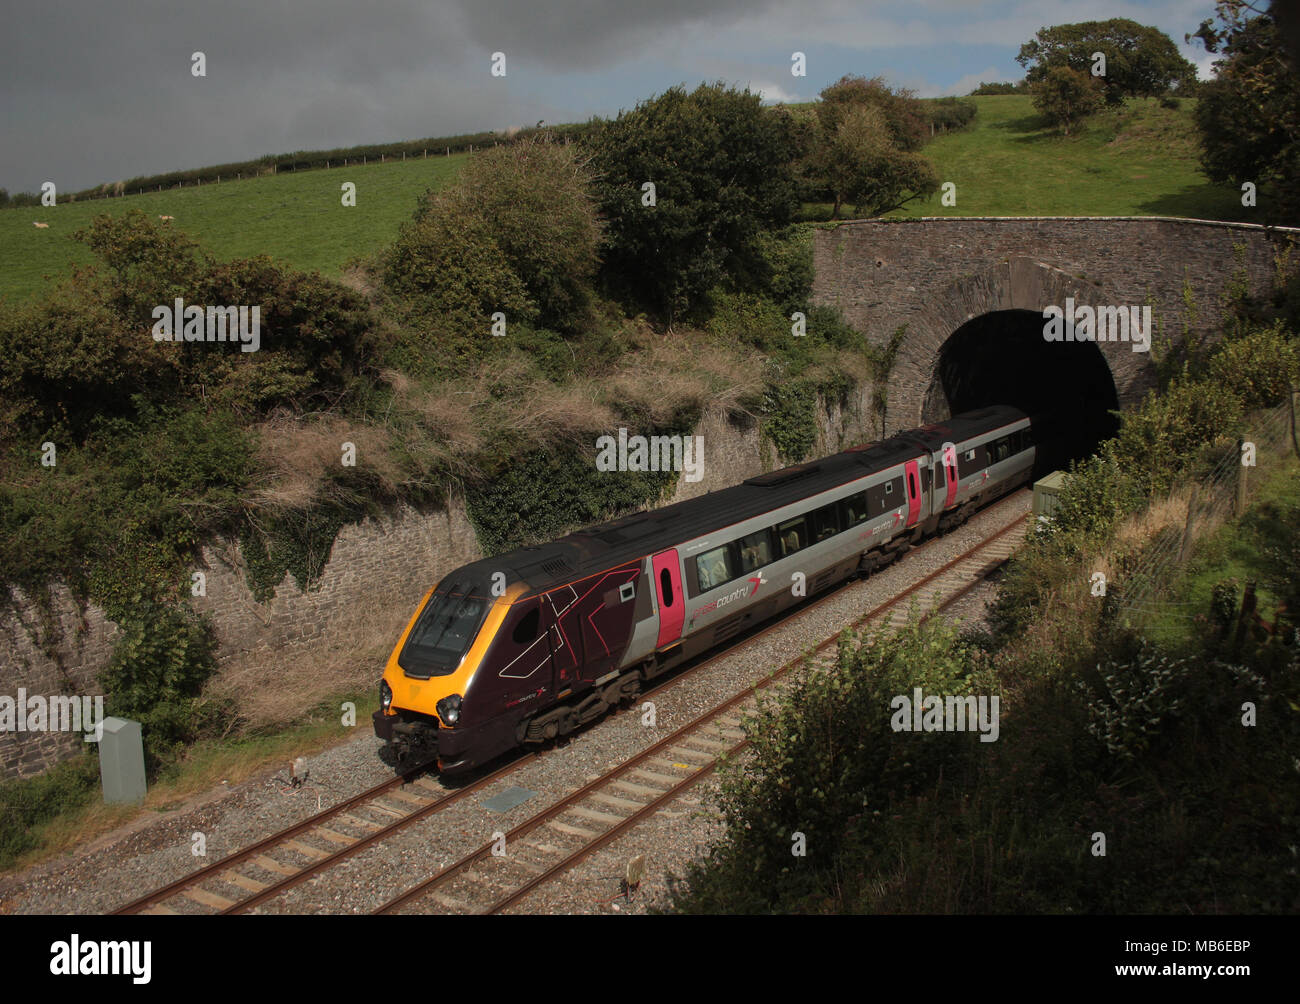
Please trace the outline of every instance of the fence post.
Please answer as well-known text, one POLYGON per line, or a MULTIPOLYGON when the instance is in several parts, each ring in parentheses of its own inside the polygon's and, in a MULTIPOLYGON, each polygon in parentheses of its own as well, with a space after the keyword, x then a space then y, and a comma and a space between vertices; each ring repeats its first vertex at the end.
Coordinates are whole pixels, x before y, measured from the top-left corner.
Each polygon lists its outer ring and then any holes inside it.
POLYGON ((1244 513, 1246 506, 1247 484, 1247 467, 1241 461, 1244 440, 1238 438, 1237 443, 1237 460, 1236 464, 1237 472, 1236 493, 1234 515, 1240 516, 1244 513))
POLYGON ((1185 566, 1190 555, 1192 540, 1192 534, 1196 505, 1199 492, 1199 486, 1194 486, 1191 497, 1188 503, 1188 510, 1180 552, 1179 564, 1185 566))

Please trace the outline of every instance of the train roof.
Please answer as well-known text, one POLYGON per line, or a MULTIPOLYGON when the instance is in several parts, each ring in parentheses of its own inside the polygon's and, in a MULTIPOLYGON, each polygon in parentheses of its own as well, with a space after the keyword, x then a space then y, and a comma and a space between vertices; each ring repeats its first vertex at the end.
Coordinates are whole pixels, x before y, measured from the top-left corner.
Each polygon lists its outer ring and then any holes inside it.
POLYGON ((438 583, 441 590, 488 597, 493 574, 505 572, 507 583, 525 582, 531 594, 546 591, 609 568, 614 567, 829 490, 872 473, 893 467, 927 449, 934 452, 946 441, 957 443, 1027 416, 1011 407, 995 406, 964 414, 943 422, 812 461, 762 474, 736 485, 657 509, 638 512, 584 529, 543 545, 521 548, 463 566, 438 583))

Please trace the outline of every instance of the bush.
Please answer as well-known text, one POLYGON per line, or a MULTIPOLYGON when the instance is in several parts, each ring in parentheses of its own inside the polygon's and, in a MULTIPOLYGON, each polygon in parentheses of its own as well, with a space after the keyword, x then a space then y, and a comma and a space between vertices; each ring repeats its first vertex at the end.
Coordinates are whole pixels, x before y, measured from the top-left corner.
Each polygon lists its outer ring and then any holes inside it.
POLYGON ((91 801, 100 782, 96 756, 88 752, 73 759, 66 761, 35 777, 0 782, 0 868, 10 868, 24 853, 40 846, 35 832, 41 824, 91 801))
MULTIPOLYGON (((560 445, 550 452, 534 451, 516 457, 507 444, 497 444, 503 458, 501 466, 480 484, 466 487, 466 509, 485 555, 493 555, 518 547, 552 540, 576 527, 594 524, 655 503, 677 478, 675 472, 601 472, 596 469, 593 456, 571 444, 560 445)), ((673 434, 665 430, 656 430, 646 435, 673 434)))
POLYGON ((1287 335, 1280 320, 1270 326, 1253 328, 1243 336, 1223 341, 1218 345, 1209 362, 1209 376, 1211 383, 1236 393, 1246 411, 1277 406, 1285 401, 1287 393, 1300 381, 1300 356, 1293 341, 1287 335))
POLYGON ((491 315, 499 310, 508 320, 535 321, 538 308, 501 248, 489 223, 452 197, 440 194, 427 198, 413 221, 404 225, 384 262, 384 281, 390 291, 409 301, 406 315, 432 344, 435 354, 474 359, 482 352, 483 339, 490 337, 491 315))
POLYGON ((936 99, 925 103, 924 107, 931 125, 935 129, 943 132, 962 129, 968 126, 976 117, 978 110, 977 104, 972 101, 950 96, 936 99))
POLYGON ((592 176, 578 146, 531 140, 483 150, 472 157, 457 183, 435 197, 459 208, 464 214, 484 223, 537 309, 539 324, 570 331, 577 327, 589 298, 590 284, 598 266, 601 228, 595 204, 592 176))
POLYGON ((777 907, 790 911, 819 908, 821 893, 853 853, 873 845, 896 803, 905 803, 946 771, 958 770, 974 737, 970 734, 895 733, 891 726, 891 698, 920 687, 926 695, 970 692, 972 664, 969 650, 957 644, 956 631, 936 619, 919 625, 915 618, 896 634, 842 637, 833 671, 803 675, 779 700, 761 702, 757 715, 744 726, 751 743, 745 763, 723 767, 721 806, 727 823, 726 833, 710 860, 687 871, 690 900, 680 896, 675 906, 690 912, 764 912, 777 907), (793 833, 803 833, 808 854, 802 858, 791 855, 793 833))
POLYGON ((210 626, 187 607, 147 601, 135 603, 129 614, 118 621, 121 632, 108 667, 99 676, 108 698, 108 713, 141 721, 148 765, 152 771, 168 761, 179 746, 196 739, 205 721, 198 697, 203 684, 216 670, 210 626))

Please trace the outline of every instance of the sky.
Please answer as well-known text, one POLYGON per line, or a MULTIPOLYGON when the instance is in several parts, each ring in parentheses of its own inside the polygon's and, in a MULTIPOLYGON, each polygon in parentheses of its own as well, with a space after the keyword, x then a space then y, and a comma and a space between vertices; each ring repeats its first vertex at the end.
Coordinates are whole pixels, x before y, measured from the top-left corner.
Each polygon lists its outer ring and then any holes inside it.
POLYGON ((924 96, 966 94, 980 82, 1022 78, 1015 55, 1041 26, 1123 17, 1164 30, 1207 78, 1213 57, 1182 39, 1213 13, 1213 0, 1005 0, 985 3, 966 0, 540 0, 41 0, 8 17, 0 41, 0 188, 35 192, 49 179, 65 192, 132 177, 297 151, 387 142, 611 116, 675 85, 721 80, 762 93, 767 101, 807 101, 845 74, 877 76, 924 96), (792 76, 792 53, 806 54, 807 76, 792 76), (492 76, 493 53, 505 53, 505 76, 492 76), (206 76, 192 74, 193 53, 205 54, 206 76))

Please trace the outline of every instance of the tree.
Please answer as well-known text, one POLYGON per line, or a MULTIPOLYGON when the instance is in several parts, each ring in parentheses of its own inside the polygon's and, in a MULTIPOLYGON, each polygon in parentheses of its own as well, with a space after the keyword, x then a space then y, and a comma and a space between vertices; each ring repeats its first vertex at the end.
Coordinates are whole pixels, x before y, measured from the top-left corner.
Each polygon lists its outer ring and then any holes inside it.
POLYGON ((539 324, 570 331, 574 329, 598 267, 602 230, 595 199, 594 180, 587 157, 578 146, 533 139, 527 139, 481 151, 473 157, 446 198, 485 223, 504 256, 537 307, 539 324))
POLYGON ((900 207, 915 198, 930 195, 939 188, 938 178, 929 162, 919 155, 897 149, 891 142, 891 134, 882 111, 873 105, 861 105, 848 109, 840 118, 835 133, 824 137, 814 156, 815 172, 834 196, 832 219, 838 219, 842 203, 853 203, 857 215, 878 215, 900 207))
POLYGON ((842 203, 853 203, 859 214, 877 215, 900 207, 913 199, 932 194, 940 185, 930 163, 916 153, 929 135, 928 114, 908 90, 891 91, 881 78, 845 77, 823 90, 816 109, 818 129, 804 168, 817 186, 834 200, 832 219, 838 219, 842 203))
POLYGON ((1062 25, 1040 29, 1034 39, 1022 45, 1017 61, 1027 70, 1026 78, 1031 86, 1045 79, 1051 68, 1064 66, 1087 75, 1092 75, 1095 53, 1101 52, 1105 59, 1105 73, 1097 78, 1104 87, 1107 104, 1117 105, 1129 97, 1160 96, 1182 81, 1195 79, 1195 67, 1179 53, 1173 41, 1157 28, 1141 25, 1131 20, 1117 19, 1062 25))
POLYGON ((588 138, 599 175, 599 206, 607 224, 607 245, 601 275, 615 294, 643 306, 672 324, 676 318, 704 311, 709 290, 724 278, 740 276, 758 259, 760 233, 788 223, 799 203, 794 164, 798 152, 797 129, 788 111, 762 107, 759 95, 718 84, 701 86, 692 93, 678 86, 597 127, 588 138))
POLYGON ((541 140, 520 141, 475 153, 457 182, 437 192, 426 191, 411 222, 404 226, 385 260, 385 283, 392 291, 439 315, 449 328, 464 334, 487 330, 490 315, 500 310, 511 320, 520 319, 570 331, 576 327, 599 262, 601 231, 590 169, 578 147, 541 140))
POLYGON ((1031 87, 1034 105, 1052 124, 1060 127, 1068 137, 1072 125, 1093 114, 1101 107, 1103 101, 1101 85, 1093 78, 1066 66, 1054 66, 1031 87))
POLYGON ((881 112, 893 146, 904 151, 915 151, 921 148, 929 137, 929 117, 922 103, 907 89, 891 90, 882 77, 869 79, 847 75, 822 91, 816 109, 819 121, 827 134, 834 135, 840 122, 850 109, 866 105, 875 107, 881 112))
POLYGON ((1213 182, 1240 186, 1244 181, 1271 188, 1271 197, 1260 202, 1268 219, 1293 223, 1300 219, 1300 64, 1289 58, 1273 11, 1261 12, 1241 0, 1224 0, 1217 5, 1218 27, 1206 19, 1195 34, 1210 52, 1223 56, 1215 62, 1216 78, 1204 84, 1195 114, 1202 145, 1202 166, 1213 182))
POLYGON ((498 243, 489 223, 474 213, 460 194, 446 191, 425 198, 412 221, 403 225, 384 262, 384 282, 391 291, 407 300, 415 315, 429 319, 441 330, 467 337, 489 331, 491 314, 500 311, 510 319, 535 320, 537 307, 498 243))

